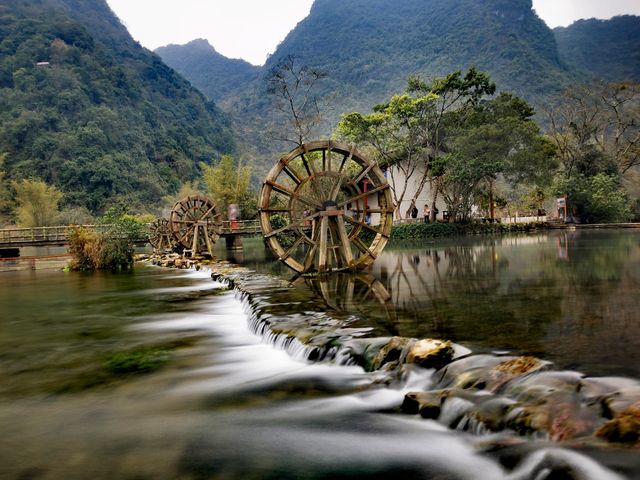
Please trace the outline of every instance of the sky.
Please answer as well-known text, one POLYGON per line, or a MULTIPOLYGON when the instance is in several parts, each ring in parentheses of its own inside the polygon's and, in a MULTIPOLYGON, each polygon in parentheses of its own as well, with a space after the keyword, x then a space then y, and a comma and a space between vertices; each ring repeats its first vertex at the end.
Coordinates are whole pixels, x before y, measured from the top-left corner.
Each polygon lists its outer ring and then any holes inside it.
MULTIPOLYGON (((133 37, 145 47, 151 49, 170 44, 184 44, 196 38, 205 38, 220 53, 230 58, 241 58, 255 65, 261 65, 296 24, 308 15, 313 0, 107 0, 108 4, 126 26, 133 37)), ((640 15, 640 0, 533 0, 533 6, 538 14, 551 28, 568 25, 581 18, 610 18, 615 15, 630 14, 640 15)))

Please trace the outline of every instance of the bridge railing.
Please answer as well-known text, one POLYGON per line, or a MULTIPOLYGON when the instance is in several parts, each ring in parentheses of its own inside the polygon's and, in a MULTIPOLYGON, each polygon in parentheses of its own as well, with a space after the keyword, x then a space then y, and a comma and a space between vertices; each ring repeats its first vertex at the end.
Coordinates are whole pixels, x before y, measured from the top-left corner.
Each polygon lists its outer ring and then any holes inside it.
MULTIPOLYGON (((25 228, 16 228, 0 229, 0 246, 10 247, 11 246, 22 246, 30 244, 45 244, 66 243, 68 230, 71 226, 56 226, 25 228)), ((257 220, 239 220, 237 221, 223 221, 222 235, 250 235, 261 234, 260 222, 257 220)), ((90 224, 88 225, 81 225, 81 227, 101 232, 108 230, 113 225, 105 224, 90 224)))
POLYGON ((261 229, 259 220, 238 220, 236 221, 223 221, 223 227, 222 234, 261 234, 261 229))

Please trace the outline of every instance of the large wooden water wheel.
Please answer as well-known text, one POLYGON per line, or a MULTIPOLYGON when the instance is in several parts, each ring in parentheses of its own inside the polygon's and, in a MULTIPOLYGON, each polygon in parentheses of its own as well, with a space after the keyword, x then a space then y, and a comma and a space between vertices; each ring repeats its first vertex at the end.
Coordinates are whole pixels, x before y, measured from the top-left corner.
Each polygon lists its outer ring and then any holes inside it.
POLYGON ((390 187, 377 164, 367 159, 353 147, 330 141, 317 141, 302 145, 280 159, 268 174, 262 189, 259 204, 261 228, 267 243, 279 258, 294 270, 302 274, 361 269, 372 263, 387 243, 391 230, 394 210, 390 187))
POLYGON ((185 249, 185 254, 197 255, 206 254, 213 257, 213 246, 221 234, 222 230, 222 216, 212 199, 199 195, 191 195, 177 202, 173 208, 169 220, 169 228, 173 236, 185 249))
POLYGON ((170 250, 174 244, 174 238, 169 227, 169 219, 159 218, 153 221, 149 228, 149 241, 155 251, 170 250))

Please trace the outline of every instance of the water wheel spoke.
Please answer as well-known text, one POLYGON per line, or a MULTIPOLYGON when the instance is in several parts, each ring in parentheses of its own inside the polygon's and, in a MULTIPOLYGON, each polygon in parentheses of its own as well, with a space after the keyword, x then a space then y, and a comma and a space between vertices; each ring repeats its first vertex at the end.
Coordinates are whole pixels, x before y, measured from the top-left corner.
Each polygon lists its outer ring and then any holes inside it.
POLYGON ((320 229, 320 240, 318 250, 318 269, 321 273, 327 269, 328 255, 328 245, 327 245, 329 233, 329 228, 328 221, 329 223, 329 218, 325 216, 321 217, 319 231, 320 229))
POLYGON ((278 259, 282 261, 290 257, 296 250, 305 239, 305 235, 300 235, 287 251, 278 259))
POLYGON ((290 208, 286 208, 282 207, 284 208, 261 208, 260 210, 261 212, 274 213, 287 213, 291 211, 291 209, 290 208))
POLYGON ((355 208, 357 209, 352 209, 353 212, 358 213, 365 213, 363 214, 372 213, 378 213, 382 215, 385 215, 393 212, 393 210, 391 210, 384 208, 368 208, 368 207, 363 209, 355 208))
POLYGON ((204 226, 203 224, 203 231, 206 244, 208 253, 213 256, 213 246, 211 240, 210 234, 208 230, 206 223, 204 226))
POLYGON ((389 188, 388 184, 385 184, 357 195, 346 200, 338 204, 337 207, 338 209, 344 208, 347 204, 352 203, 358 202, 360 200, 378 193, 389 188))
POLYGON ((313 163, 308 160, 304 154, 301 154, 300 157, 305 168, 307 172, 308 176, 312 176, 316 174, 317 173, 313 164, 313 163))
POLYGON ((342 160, 338 169, 338 173, 342 173, 343 170, 345 165, 349 162, 350 162, 353 157, 354 148, 352 148, 348 154, 344 155, 342 160))
POLYGON ((369 248, 360 238, 356 237, 351 240, 354 245, 364 254, 369 256, 375 259, 375 257, 369 248))
POLYGON ((330 172, 332 171, 332 162, 331 155, 332 151, 330 146, 326 149, 322 149, 322 163, 323 171, 330 172))
POLYGON ((330 190, 329 196, 328 196, 331 201, 335 202, 341 190, 343 185, 343 181, 347 178, 340 173, 336 176, 332 176, 334 182, 330 190))
POLYGON ((285 163, 283 166, 282 171, 297 185, 301 185, 302 181, 298 175, 289 165, 285 163))
POLYGON ((383 231, 368 224, 354 219, 350 217, 346 216, 345 220, 350 223, 361 227, 380 235, 387 236, 383 231))
POLYGON ((305 254, 303 261, 303 264, 305 271, 308 271, 313 265, 316 253, 319 243, 319 229, 316 225, 316 227, 313 234, 311 246, 305 254))
POLYGON ((365 167, 361 173, 350 182, 355 185, 359 183, 371 170, 375 165, 376 164, 372 163, 365 167))
POLYGON ((346 266, 352 265, 353 261, 353 254, 351 250, 351 246, 348 234, 347 234, 345 225, 343 217, 339 216, 337 219, 337 229, 338 239, 340 243, 341 248, 340 250, 344 259, 346 266))
POLYGON ((305 222, 312 220, 316 218, 320 215, 320 211, 305 217, 303 217, 296 221, 293 221, 282 227, 264 234, 265 238, 270 238, 276 235, 292 229, 296 229, 301 226, 304 226, 305 222))
POLYGON ((273 189, 281 193, 308 205, 316 209, 321 209, 322 207, 321 205, 313 200, 306 197, 282 185, 272 181, 267 181, 266 184, 270 185, 273 189))

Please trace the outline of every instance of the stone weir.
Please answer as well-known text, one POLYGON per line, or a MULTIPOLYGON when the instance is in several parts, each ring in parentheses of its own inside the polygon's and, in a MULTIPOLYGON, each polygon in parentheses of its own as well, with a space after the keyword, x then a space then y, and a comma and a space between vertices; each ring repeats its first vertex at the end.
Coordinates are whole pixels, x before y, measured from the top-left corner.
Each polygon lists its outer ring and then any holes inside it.
POLYGON ((245 304, 251 330, 267 341, 288 351, 290 355, 307 362, 325 362, 343 365, 358 365, 373 375, 374 381, 380 388, 391 387, 405 390, 404 402, 397 405, 397 412, 434 420, 450 428, 480 434, 498 434, 509 443, 532 438, 561 443, 568 446, 589 448, 608 447, 640 448, 640 382, 634 379, 615 377, 591 377, 575 371, 558 371, 550 362, 530 356, 475 354, 468 349, 445 339, 415 338, 377 335, 376 329, 358 314, 337 307, 311 282, 291 282, 230 264, 214 262, 200 267, 211 268, 213 280, 228 282, 245 304), (406 380, 416 373, 430 372, 421 390, 406 391, 406 380))

